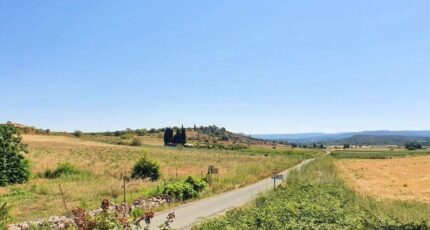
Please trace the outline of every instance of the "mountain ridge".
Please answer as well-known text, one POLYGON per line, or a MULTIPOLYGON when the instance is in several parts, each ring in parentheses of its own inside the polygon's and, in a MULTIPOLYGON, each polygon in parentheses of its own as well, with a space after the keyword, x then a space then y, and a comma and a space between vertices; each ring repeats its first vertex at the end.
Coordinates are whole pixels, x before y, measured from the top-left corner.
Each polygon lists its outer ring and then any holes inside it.
POLYGON ((256 134, 250 135, 253 137, 267 140, 284 141, 301 143, 316 142, 336 142, 345 139, 351 138, 355 136, 383 137, 405 137, 412 138, 410 137, 419 138, 427 137, 430 138, 430 130, 371 130, 373 131, 349 132, 332 133, 314 132, 307 133, 287 134, 256 134))

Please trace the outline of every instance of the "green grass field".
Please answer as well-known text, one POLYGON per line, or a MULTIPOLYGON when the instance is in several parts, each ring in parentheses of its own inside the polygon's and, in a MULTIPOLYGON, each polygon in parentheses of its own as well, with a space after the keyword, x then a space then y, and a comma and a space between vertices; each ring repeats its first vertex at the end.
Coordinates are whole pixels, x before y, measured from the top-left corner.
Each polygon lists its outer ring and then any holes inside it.
POLYGON ((184 178, 191 175, 200 176, 206 173, 209 165, 213 165, 219 168, 219 175, 214 176, 212 186, 205 196, 223 192, 256 182, 288 168, 309 157, 322 154, 318 151, 296 150, 287 154, 273 152, 265 156, 261 149, 255 152, 193 149, 168 147, 145 144, 140 147, 107 144, 102 142, 89 141, 73 137, 53 136, 27 135, 23 139, 29 146, 30 153, 25 155, 30 162, 32 177, 28 183, 0 188, 0 203, 7 202, 15 221, 38 219, 53 215, 63 215, 65 212, 59 188, 61 184, 69 208, 80 207, 88 209, 97 208, 104 197, 118 203, 122 201, 122 184, 121 175, 130 175, 132 167, 137 160, 144 155, 157 161, 161 167, 162 179, 156 182, 134 180, 127 183, 126 188, 128 202, 145 196, 150 190, 167 181, 184 178), (54 169, 57 165, 66 162, 71 164, 83 173, 52 179, 43 178, 36 176, 48 169, 54 169))
POLYGON ((331 155, 336 158, 343 159, 349 158, 362 159, 387 159, 399 157, 419 156, 422 155, 430 155, 430 149, 415 150, 397 149, 382 149, 374 150, 376 149, 363 150, 359 149, 361 150, 335 150, 331 155))
POLYGON ((430 206, 419 203, 382 200, 378 201, 372 198, 360 196, 348 188, 338 176, 332 157, 327 156, 318 159, 298 172, 292 173, 287 182, 281 188, 258 197, 253 203, 241 208, 231 210, 224 216, 207 221, 198 225, 195 229, 306 229, 428 229, 430 222, 430 206))

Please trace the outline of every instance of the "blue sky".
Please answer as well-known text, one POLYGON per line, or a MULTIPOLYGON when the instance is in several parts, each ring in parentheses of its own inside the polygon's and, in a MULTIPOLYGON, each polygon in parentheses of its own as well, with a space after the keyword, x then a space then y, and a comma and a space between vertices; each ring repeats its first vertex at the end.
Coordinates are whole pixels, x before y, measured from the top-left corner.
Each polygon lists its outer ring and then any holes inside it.
POLYGON ((0 123, 9 120, 55 130, 69 130, 102 131, 128 128, 159 127, 183 124, 187 126, 215 124, 237 132, 254 133, 289 133, 315 131, 331 132, 385 129, 430 129, 430 1, 284 1, 85 1, 0 1, 0 123))

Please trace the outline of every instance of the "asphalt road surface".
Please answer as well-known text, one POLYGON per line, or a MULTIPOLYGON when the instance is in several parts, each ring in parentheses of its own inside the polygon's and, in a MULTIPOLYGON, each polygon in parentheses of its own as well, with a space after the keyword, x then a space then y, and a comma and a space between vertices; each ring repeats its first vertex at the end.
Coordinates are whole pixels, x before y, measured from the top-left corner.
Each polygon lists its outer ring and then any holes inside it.
MULTIPOLYGON (((268 178, 253 184, 205 199, 199 200, 175 207, 155 214, 154 218, 151 221, 150 229, 158 229, 158 226, 164 223, 168 214, 174 212, 176 217, 171 227, 175 229, 191 229, 192 226, 205 219, 224 213, 230 209, 241 206, 251 201, 261 193, 265 192, 274 188, 274 182, 272 178, 268 178)), ((291 170, 298 169, 314 160, 315 159, 308 159, 293 167, 278 174, 284 175, 284 181, 291 170)), ((277 180, 276 187, 282 182, 277 180)))

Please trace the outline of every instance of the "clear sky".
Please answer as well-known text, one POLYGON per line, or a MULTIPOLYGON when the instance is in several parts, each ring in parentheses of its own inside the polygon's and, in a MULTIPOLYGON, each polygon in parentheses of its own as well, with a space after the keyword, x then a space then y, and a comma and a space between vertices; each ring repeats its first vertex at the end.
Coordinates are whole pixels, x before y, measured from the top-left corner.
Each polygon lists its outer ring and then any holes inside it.
POLYGON ((185 124, 186 126, 215 124, 236 132, 253 133, 289 133, 315 131, 331 132, 385 129, 430 129, 430 1, 379 0, 357 1, 311 1, 291 0, 269 1, 177 1, 120 1, 116 0, 88 1, 50 0, 40 1, 0 0, 0 122, 13 121, 53 130, 66 130, 103 131, 129 128, 160 127, 185 124))

